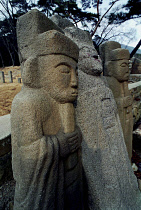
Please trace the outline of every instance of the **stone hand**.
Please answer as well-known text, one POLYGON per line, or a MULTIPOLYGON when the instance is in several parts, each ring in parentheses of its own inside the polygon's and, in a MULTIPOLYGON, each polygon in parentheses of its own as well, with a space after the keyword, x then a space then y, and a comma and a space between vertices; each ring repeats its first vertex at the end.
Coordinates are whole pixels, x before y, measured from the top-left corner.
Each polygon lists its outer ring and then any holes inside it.
POLYGON ((79 128, 77 126, 75 130, 75 131, 71 133, 64 133, 62 130, 62 129, 58 132, 57 137, 59 142, 60 148, 60 155, 63 157, 65 157, 71 153, 75 152, 80 146, 81 145, 81 141, 82 137, 81 136, 81 132, 79 128))
POLYGON ((132 105, 133 101, 133 97, 131 96, 128 96, 124 97, 124 107, 127 107, 132 105))
POLYGON ((69 134, 72 135, 68 138, 68 142, 69 146, 71 152, 75 152, 81 145, 82 139, 82 135, 79 127, 77 126, 74 132, 69 134))

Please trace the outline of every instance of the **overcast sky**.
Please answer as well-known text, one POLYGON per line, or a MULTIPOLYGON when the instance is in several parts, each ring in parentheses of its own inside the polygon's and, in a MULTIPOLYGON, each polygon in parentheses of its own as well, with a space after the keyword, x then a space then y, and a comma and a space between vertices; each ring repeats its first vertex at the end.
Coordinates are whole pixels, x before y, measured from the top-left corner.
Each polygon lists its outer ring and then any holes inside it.
MULTIPOLYGON (((127 33, 127 37, 131 32, 132 36, 131 39, 127 39, 121 35, 122 36, 118 37, 112 39, 119 42, 122 44, 128 45, 134 47, 135 47, 141 38, 141 18, 139 18, 135 20, 131 20, 127 21, 124 23, 119 27, 114 28, 113 33, 118 34, 118 32, 127 33)), ((99 7, 101 15, 103 15, 108 8, 109 8, 109 4, 110 0, 103 0, 103 4, 99 7)), ((113 10, 118 6, 122 5, 127 3, 127 0, 120 0, 114 5, 113 10)), ((101 34, 102 26, 107 23, 102 22, 101 24, 101 28, 100 26, 97 31, 98 35, 100 35, 101 34)), ((93 8, 89 10, 87 11, 95 12, 96 14, 96 9, 93 8)), ((79 7, 81 7, 80 0, 77 0, 78 4, 79 2, 79 7)), ((36 2, 38 1, 36 0, 32 0, 36 2)), ((0 4, 0 8, 1 10, 1 6, 0 4)), ((0 13, 0 17, 1 19, 1 15, 0 13)), ((80 25, 77 26, 81 27, 80 25)), ((26 0, 28 1, 30 0, 26 0)), ((110 11, 112 11, 111 9, 110 11)), ((141 47, 140 48, 141 50, 141 47)))
MULTIPOLYGON (((127 35, 128 36, 130 32, 132 35, 132 39, 129 40, 122 36, 115 38, 112 39, 119 42, 122 44, 128 45, 134 47, 135 47, 141 38, 141 18, 137 18, 136 20, 129 20, 122 24, 118 27, 114 29, 115 33, 119 31, 124 33, 128 32, 127 35)), ((107 10, 110 6, 109 5, 110 0, 103 0, 103 4, 99 6, 99 9, 102 16, 107 10)), ((128 0, 118 0, 120 1, 116 2, 112 9, 112 10, 108 11, 110 12, 116 10, 116 8, 122 6, 120 5, 126 4, 128 0)), ((92 8, 87 10, 91 12, 96 12, 96 9, 92 8)), ((78 3, 79 1, 79 5, 81 8, 80 0, 77 0, 78 3)), ((100 27, 98 33, 98 35, 100 35, 100 27)), ((102 25, 104 23, 101 23, 101 27, 102 25)), ((141 50, 141 47, 140 48, 141 50)))

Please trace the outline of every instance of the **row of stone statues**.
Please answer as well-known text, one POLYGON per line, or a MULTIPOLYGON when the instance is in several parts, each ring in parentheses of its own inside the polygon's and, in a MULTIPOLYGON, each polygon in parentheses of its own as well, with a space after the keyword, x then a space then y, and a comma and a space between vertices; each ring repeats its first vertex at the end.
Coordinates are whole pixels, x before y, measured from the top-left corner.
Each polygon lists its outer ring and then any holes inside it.
MULTIPOLYGON (((119 46, 113 47, 111 55, 102 54, 105 72, 109 69, 116 68, 115 73, 125 71, 126 77, 122 76, 123 82, 109 73, 105 74, 107 76, 100 76, 102 69, 102 63, 94 47, 89 33, 75 27, 69 21, 65 20, 58 16, 53 16, 51 20, 37 10, 32 10, 18 19, 17 26, 17 36, 22 73, 23 87, 20 93, 16 95, 12 103, 11 120, 12 150, 12 161, 14 177, 16 181, 16 185, 14 201, 14 210, 47 209, 66 209, 74 210, 85 209, 124 209, 139 209, 141 202, 141 198, 136 179, 133 173, 124 140, 124 136, 129 143, 127 128, 124 130, 129 121, 130 129, 132 126, 132 122, 131 110, 132 100, 127 88, 127 82, 129 73, 128 64, 129 55, 127 51, 123 51, 119 46), (120 108, 117 109, 116 102, 121 104, 123 125, 121 126, 118 113, 120 108), (118 57, 118 61, 114 59, 118 57)), ((104 45, 101 53, 107 48, 104 45)), ((131 157, 130 150, 128 150, 130 158, 131 157)))

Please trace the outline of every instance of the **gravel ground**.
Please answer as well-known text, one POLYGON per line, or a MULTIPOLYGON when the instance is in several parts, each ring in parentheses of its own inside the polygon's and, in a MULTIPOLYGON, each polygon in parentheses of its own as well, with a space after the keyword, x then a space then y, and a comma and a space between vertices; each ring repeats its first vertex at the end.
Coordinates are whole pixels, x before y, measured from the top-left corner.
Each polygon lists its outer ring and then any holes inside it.
POLYGON ((14 199, 15 183, 15 182, 16 181, 13 180, 5 182, 1 187, 0 185, 0 210, 11 210, 13 209, 14 199))

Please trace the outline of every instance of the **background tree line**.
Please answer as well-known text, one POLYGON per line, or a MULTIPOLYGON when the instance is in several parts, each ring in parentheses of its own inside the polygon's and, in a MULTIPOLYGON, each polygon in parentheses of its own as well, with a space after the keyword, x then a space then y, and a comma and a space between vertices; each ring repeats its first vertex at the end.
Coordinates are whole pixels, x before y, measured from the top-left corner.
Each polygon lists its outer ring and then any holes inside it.
POLYGON ((108 34, 111 33, 111 29, 124 22, 130 19, 133 19, 141 17, 141 0, 128 0, 127 4, 123 5, 119 8, 116 8, 116 3, 122 0, 114 0, 110 1, 109 6, 106 11, 102 15, 99 7, 103 4, 103 0, 83 0, 79 1, 81 4, 81 8, 77 1, 71 0, 10 0, 0 0, 0 18, 1 16, 0 25, 0 65, 1 67, 13 65, 19 65, 18 53, 16 35, 16 22, 18 17, 24 14, 30 10, 36 8, 47 15, 49 17, 54 14, 58 14, 64 18, 66 18, 73 22, 77 27, 80 23, 85 29, 89 30, 93 38, 97 49, 98 49, 99 44, 108 39, 109 39, 108 34), (89 7, 90 8, 96 9, 96 12, 88 12, 89 7), (97 36, 97 32, 100 27, 101 29, 101 34, 97 36), (102 29, 102 26, 103 21, 106 20, 106 24, 102 29), (113 6, 115 9, 114 13, 112 11, 113 6))

